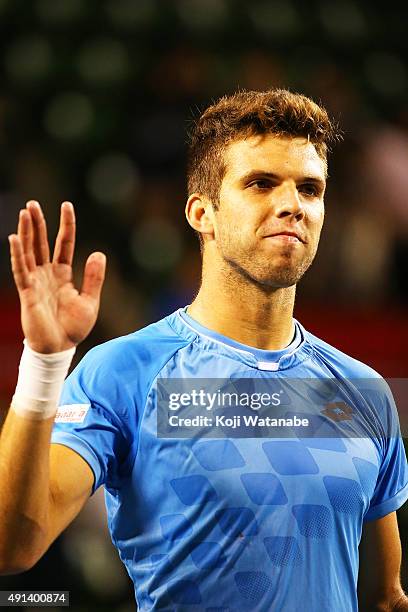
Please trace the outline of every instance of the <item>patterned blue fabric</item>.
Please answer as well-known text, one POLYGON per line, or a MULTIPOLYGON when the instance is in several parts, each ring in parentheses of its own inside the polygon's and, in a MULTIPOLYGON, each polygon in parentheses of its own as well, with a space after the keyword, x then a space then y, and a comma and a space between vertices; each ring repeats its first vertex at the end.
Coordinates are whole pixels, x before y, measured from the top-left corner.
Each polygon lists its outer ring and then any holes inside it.
MULTIPOLYGON (((348 401, 367 435, 318 437, 209 439, 196 436, 190 439, 158 438, 155 393, 157 378, 219 378, 235 380, 241 377, 335 379, 380 379, 375 371, 316 338, 297 323, 295 339, 287 349, 277 352, 254 350, 197 325, 182 309, 135 333, 110 341, 91 350, 66 380, 60 405, 91 404, 83 422, 55 423, 51 441, 71 447, 87 461, 96 476, 93 490, 104 484, 109 527, 113 541, 134 583, 139 610, 300 611, 357 612, 358 547, 364 521, 377 519, 399 508, 408 497, 408 469, 401 438, 385 434, 386 424, 398 420, 390 392, 364 399, 362 391, 349 382, 348 401), (277 371, 264 371, 264 362, 275 362, 277 371)), ((318 431, 322 421, 329 427, 337 426, 332 417, 342 410, 334 403, 327 416, 310 414, 311 433, 318 431)), ((318 391, 310 391, 311 401, 329 402, 335 399, 331 386, 326 384, 318 391)), ((288 414, 293 409, 288 399, 288 414)))

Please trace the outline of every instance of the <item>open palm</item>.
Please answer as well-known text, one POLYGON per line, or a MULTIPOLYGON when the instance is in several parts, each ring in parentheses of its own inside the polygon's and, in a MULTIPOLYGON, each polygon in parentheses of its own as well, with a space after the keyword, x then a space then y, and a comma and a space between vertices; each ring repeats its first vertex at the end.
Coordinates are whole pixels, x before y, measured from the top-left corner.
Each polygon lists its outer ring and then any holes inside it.
POLYGON ((96 252, 89 256, 85 266, 82 287, 80 292, 73 286, 72 265, 75 243, 75 217, 73 205, 69 202, 64 202, 61 207, 61 219, 52 260, 51 262, 45 218, 38 202, 29 201, 25 209, 20 211, 17 233, 9 236, 13 276, 18 290, 21 304, 21 318, 24 335, 29 345, 32 349, 41 353, 49 353, 62 351, 77 345, 88 335, 95 323, 99 309, 100 295, 105 273, 106 259, 102 253, 96 252))

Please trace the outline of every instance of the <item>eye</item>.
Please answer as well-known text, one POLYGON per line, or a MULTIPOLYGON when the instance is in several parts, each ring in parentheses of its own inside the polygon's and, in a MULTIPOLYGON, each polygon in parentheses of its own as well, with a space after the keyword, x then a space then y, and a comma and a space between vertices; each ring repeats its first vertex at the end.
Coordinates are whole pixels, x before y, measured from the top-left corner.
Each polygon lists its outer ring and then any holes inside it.
POLYGON ((312 197, 317 197, 319 194, 319 190, 317 186, 311 183, 307 183, 299 186, 298 190, 307 196, 312 197))
POLYGON ((270 188, 271 184, 269 180, 265 179, 258 179, 256 180, 251 182, 248 186, 249 187, 261 190, 265 190, 269 188, 270 188))

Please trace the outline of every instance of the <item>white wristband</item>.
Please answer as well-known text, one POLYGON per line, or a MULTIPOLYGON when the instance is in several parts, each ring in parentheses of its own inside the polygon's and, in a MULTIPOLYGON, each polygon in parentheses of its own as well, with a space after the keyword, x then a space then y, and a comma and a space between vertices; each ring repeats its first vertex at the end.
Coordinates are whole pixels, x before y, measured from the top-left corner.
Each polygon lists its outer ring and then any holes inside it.
POLYGON ((24 349, 20 361, 17 385, 11 404, 14 411, 20 415, 29 417, 38 420, 48 419, 56 414, 63 384, 77 347, 60 352, 49 354, 43 354, 32 350, 24 339, 24 349))

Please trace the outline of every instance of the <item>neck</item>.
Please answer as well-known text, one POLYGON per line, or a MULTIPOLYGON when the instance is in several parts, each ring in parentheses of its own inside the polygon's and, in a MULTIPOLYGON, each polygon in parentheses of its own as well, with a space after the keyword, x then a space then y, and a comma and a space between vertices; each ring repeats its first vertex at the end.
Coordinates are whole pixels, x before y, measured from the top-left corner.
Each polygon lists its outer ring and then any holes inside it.
POLYGON ((248 279, 244 279, 241 274, 230 268, 217 268, 208 275, 204 265, 202 284, 196 297, 187 310, 188 314, 204 326, 243 344, 266 350, 280 350, 289 345, 293 337, 294 332, 293 313, 296 287, 280 288, 266 287, 248 279))

